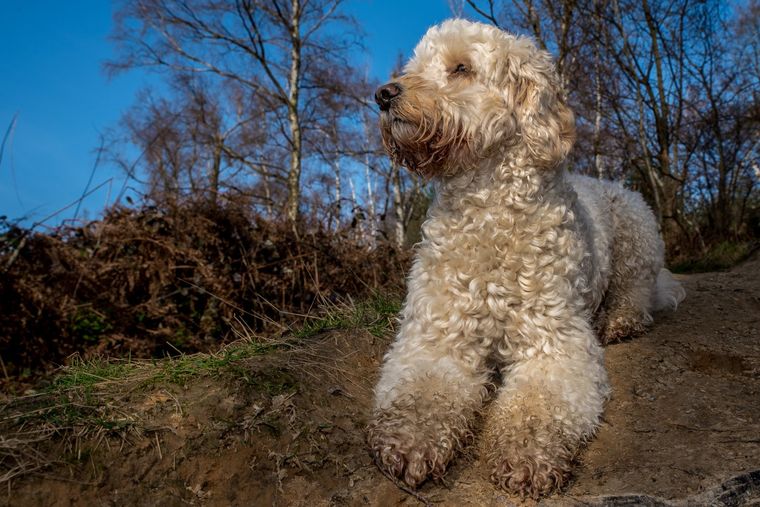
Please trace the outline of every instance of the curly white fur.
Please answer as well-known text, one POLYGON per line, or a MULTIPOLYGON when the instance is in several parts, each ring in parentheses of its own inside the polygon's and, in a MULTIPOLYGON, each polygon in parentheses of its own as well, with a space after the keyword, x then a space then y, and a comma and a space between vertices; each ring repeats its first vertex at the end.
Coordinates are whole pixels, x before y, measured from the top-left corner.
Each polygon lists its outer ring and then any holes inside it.
POLYGON ((491 372, 498 369, 503 382, 486 414, 480 449, 493 481, 508 490, 537 497, 563 485, 577 449, 596 432, 609 388, 600 344, 637 332, 650 322, 654 307, 678 304, 684 292, 663 268, 663 244, 653 215, 640 196, 615 184, 567 174, 561 166, 574 141, 574 119, 564 102, 552 60, 528 38, 515 37, 490 26, 457 19, 429 29, 391 93, 377 98, 383 111, 381 126, 385 145, 394 160, 435 180, 436 197, 430 208, 410 276, 399 334, 386 356, 377 385, 374 418, 368 429, 368 441, 379 465, 414 487, 429 477, 442 477, 450 460, 472 436, 471 426, 485 403, 491 372))

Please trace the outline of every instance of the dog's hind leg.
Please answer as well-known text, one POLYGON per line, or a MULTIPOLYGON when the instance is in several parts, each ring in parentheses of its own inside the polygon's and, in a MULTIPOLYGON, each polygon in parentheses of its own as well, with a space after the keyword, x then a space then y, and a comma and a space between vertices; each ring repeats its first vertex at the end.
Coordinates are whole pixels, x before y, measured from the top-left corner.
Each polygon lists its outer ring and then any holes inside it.
POLYGON ((652 322, 652 313, 656 300, 657 280, 664 263, 664 244, 658 230, 657 223, 654 216, 639 194, 635 194, 621 189, 616 189, 617 194, 613 201, 612 213, 613 229, 612 254, 608 286, 597 321, 600 343, 606 344, 640 333, 652 322))
POLYGON ((599 340, 604 345, 621 340, 627 337, 634 336, 644 331, 646 327, 652 323, 652 318, 651 314, 656 284, 656 276, 649 269, 642 272, 636 273, 630 273, 617 279, 613 279, 604 301, 602 310, 599 315, 597 326, 599 331, 599 340))

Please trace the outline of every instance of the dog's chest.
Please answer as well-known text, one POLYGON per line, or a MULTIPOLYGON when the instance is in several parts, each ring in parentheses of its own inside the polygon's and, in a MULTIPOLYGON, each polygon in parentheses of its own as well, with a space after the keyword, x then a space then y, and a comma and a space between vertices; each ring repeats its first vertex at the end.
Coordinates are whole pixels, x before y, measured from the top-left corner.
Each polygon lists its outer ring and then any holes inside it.
POLYGON ((462 293, 491 307, 497 319, 507 318, 509 313, 531 305, 541 304, 536 301, 548 294, 560 294, 569 297, 583 257, 582 238, 576 233, 574 214, 565 207, 548 202, 538 201, 520 209, 472 208, 458 215, 451 213, 432 217, 424 226, 425 242, 422 249, 430 251, 425 255, 432 276, 456 293, 462 293))

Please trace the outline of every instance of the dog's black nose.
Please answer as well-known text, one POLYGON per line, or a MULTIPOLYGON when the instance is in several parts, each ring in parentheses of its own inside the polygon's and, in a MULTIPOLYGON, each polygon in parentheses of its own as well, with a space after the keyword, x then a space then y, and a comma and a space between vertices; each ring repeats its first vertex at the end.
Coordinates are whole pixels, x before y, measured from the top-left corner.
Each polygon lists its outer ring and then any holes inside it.
POLYGON ((394 82, 392 82, 379 87, 375 94, 375 101, 379 106, 381 111, 388 111, 394 98, 400 95, 402 91, 400 85, 394 82))

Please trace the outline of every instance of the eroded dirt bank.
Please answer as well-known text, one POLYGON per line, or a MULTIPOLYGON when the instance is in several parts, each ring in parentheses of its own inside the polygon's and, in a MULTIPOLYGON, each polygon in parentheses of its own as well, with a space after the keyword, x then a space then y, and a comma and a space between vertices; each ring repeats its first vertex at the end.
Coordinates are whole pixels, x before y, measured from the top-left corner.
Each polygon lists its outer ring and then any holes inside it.
MULTIPOLYGON (((59 451, 61 463, 12 482, 0 501, 12 505, 359 505, 416 505, 420 501, 399 490, 374 468, 364 448, 362 430, 367 421, 373 382, 388 339, 357 331, 325 334, 308 347, 244 360, 235 365, 236 374, 191 380, 183 387, 167 383, 122 394, 120 407, 140 421, 128 433, 91 432, 80 439, 52 440, 47 452, 59 451)), ((760 496, 760 456, 760 258, 756 257, 731 271, 682 277, 689 296, 676 313, 661 315, 651 332, 637 339, 608 347, 606 358, 614 391, 601 431, 581 455, 575 478, 564 492, 542 502, 547 505, 758 505, 760 496)), ((509 505, 521 502, 494 489, 483 477, 476 456, 463 456, 453 465, 444 484, 427 483, 418 493, 430 502, 446 505, 509 505)))

